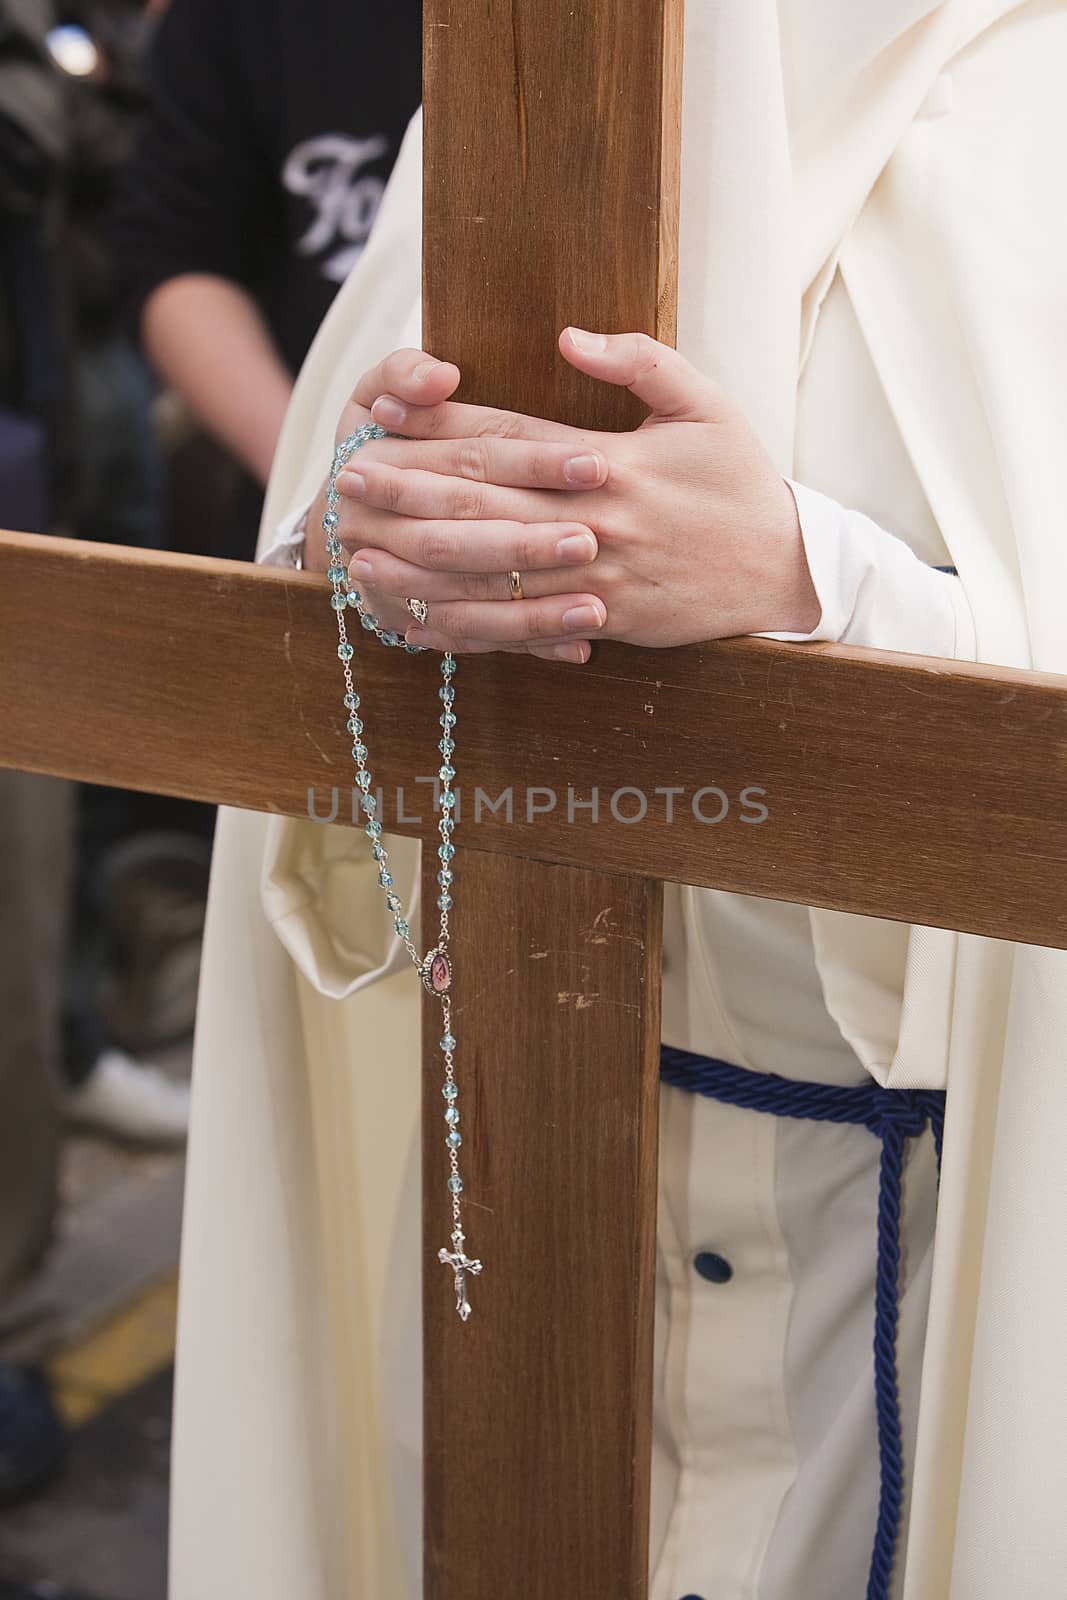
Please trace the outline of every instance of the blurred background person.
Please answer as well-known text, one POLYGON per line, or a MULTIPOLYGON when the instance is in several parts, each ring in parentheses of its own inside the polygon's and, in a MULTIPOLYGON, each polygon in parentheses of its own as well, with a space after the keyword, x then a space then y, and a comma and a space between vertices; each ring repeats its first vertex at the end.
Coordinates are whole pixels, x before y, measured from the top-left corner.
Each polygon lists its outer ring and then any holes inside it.
MULTIPOLYGON (((387 9, 328 0, 170 0, 152 41, 144 99, 128 3, 124 34, 113 17, 124 0, 110 0, 113 52, 136 110, 122 135, 132 149, 106 238, 120 269, 118 290, 128 327, 137 329, 165 387, 156 411, 170 442, 166 545, 186 552, 245 558, 253 553, 265 483, 297 370, 333 297, 366 245, 399 144, 421 93, 421 0, 399 0, 387 9)), ((81 804, 78 943, 65 1055, 74 1093, 68 1103, 80 1120, 142 1138, 188 1120, 183 1087, 137 1069, 136 1055, 192 1029, 214 810, 207 807, 85 788, 81 804), (101 1027, 101 996, 110 997, 109 1030, 101 1027)), ((116 168, 110 167, 104 212, 111 214, 116 168)), ((112 530, 94 536, 157 542, 112 530)))
MULTIPOLYGON (((114 541, 234 557, 252 555, 262 493, 296 373, 326 310, 367 240, 404 131, 420 97, 422 0, 400 0, 387 11, 334 0, 171 0, 149 43, 154 20, 135 0, 69 0, 63 20, 81 19, 97 53, 91 69, 69 85, 72 119, 69 234, 74 248, 81 437, 100 446, 77 453, 75 532, 114 541), (158 445, 148 422, 153 396, 146 372, 127 335, 136 325, 167 389, 155 411, 172 443, 165 505, 158 445), (222 447, 215 453, 175 421, 173 399, 178 399, 222 447)), ((136 1139, 179 1138, 188 1124, 186 1087, 142 1067, 137 1057, 192 1030, 214 810, 188 803, 85 786, 81 787, 75 942, 64 1034, 69 1110, 80 1122, 136 1139)))
POLYGON ((402 138, 421 95, 421 0, 393 0, 387 8, 344 0, 171 0, 153 49, 150 110, 119 212, 119 239, 146 350, 162 376, 243 470, 228 516, 206 553, 249 559, 254 551, 262 494, 297 370, 333 297, 365 246, 402 138))

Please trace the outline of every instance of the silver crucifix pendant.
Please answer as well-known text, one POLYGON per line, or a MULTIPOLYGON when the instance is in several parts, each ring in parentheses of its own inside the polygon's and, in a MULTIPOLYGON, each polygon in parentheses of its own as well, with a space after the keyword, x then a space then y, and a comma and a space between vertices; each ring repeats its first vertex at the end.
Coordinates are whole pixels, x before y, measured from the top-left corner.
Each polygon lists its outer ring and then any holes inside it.
POLYGON ((479 1275, 483 1270, 481 1261, 467 1258, 464 1251, 465 1235, 457 1228, 452 1235, 453 1251, 443 1247, 439 1250, 438 1258, 440 1262, 451 1267, 455 1276, 456 1309, 461 1319, 465 1322, 471 1316, 471 1307, 467 1298, 466 1287, 467 1275, 479 1275))

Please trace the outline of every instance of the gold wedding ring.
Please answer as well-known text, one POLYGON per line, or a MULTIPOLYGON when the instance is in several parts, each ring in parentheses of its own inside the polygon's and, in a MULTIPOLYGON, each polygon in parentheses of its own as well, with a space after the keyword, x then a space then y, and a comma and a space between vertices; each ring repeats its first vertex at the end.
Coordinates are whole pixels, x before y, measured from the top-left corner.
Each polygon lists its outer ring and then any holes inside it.
POLYGON ((522 600, 524 596, 520 572, 512 570, 507 573, 510 592, 511 599, 522 600))

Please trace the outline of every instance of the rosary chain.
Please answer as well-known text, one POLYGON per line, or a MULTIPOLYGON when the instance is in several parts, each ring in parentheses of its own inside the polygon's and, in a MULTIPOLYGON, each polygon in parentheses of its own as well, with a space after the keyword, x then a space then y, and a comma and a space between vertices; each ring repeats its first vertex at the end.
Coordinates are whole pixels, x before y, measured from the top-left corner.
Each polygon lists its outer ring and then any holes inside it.
POLYGON ((455 845, 452 837, 456 827, 455 766, 455 657, 449 652, 441 658, 442 737, 437 745, 442 758, 434 804, 439 812, 439 935, 437 945, 421 956, 416 946, 389 868, 388 850, 382 841, 381 799, 372 793, 372 775, 367 764, 369 752, 364 736, 361 698, 356 689, 352 665, 355 651, 347 633, 346 612, 355 610, 364 630, 373 633, 382 644, 414 654, 423 653, 392 630, 382 627, 378 618, 366 610, 359 591, 350 585, 341 542, 337 536, 339 496, 336 478, 353 454, 367 442, 388 436, 377 424, 363 424, 336 446, 328 481, 323 528, 329 560, 327 575, 333 589, 331 604, 336 617, 339 639, 337 653, 343 669, 346 690, 343 703, 348 714, 346 726, 353 739, 351 750, 365 827, 379 871, 379 879, 396 931, 425 985, 441 1002, 443 1031, 440 1043, 446 1072, 443 1085, 452 1221, 452 1250, 441 1248, 438 1259, 454 1271, 457 1311, 464 1322, 472 1315, 466 1291, 468 1276, 481 1274, 482 1264, 465 1256, 460 1197, 463 1190, 458 1153, 462 1143, 454 1053, 457 1043, 452 1031, 450 941, 449 916, 453 903, 455 845))

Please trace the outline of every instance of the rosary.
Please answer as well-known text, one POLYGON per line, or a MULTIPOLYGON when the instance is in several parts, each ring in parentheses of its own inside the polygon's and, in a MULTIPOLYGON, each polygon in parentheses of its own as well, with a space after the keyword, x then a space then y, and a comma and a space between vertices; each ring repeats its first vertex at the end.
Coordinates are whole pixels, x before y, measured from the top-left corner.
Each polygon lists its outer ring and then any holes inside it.
MULTIPOLYGON (((441 812, 438 828, 441 837, 438 872, 440 925, 437 943, 422 957, 414 944, 389 868, 377 798, 373 795, 359 694, 355 690, 352 666, 354 649, 347 636, 346 610, 355 609, 363 628, 387 646, 400 647, 410 654, 422 653, 420 647, 408 644, 396 632, 382 628, 377 618, 366 610, 358 590, 349 587, 341 540, 337 538, 339 497, 336 485, 338 473, 366 442, 387 437, 386 430, 375 424, 364 424, 336 446, 328 481, 323 528, 329 560, 327 575, 334 589, 330 600, 337 619, 339 641, 337 653, 342 664, 346 688, 343 702, 348 715, 346 726, 353 739, 351 750, 365 826, 379 870, 379 881, 398 936, 402 940, 426 990, 441 1002, 443 1030, 440 1045, 444 1059, 444 1114, 450 1173, 447 1181, 452 1213, 451 1251, 442 1246, 437 1258, 454 1272, 457 1313, 465 1323, 472 1313, 467 1296, 467 1276, 481 1274, 482 1262, 466 1257, 460 1205, 463 1182, 459 1172, 458 1152, 462 1142, 454 1057, 456 1040, 452 1032, 451 1003, 452 971, 449 956, 449 915, 452 905, 455 811, 454 791, 455 657, 447 652, 441 662, 442 737, 437 745, 443 761, 438 773, 441 786, 434 805, 441 812)), ((425 604, 412 600, 408 608, 419 621, 425 621, 425 604)))

